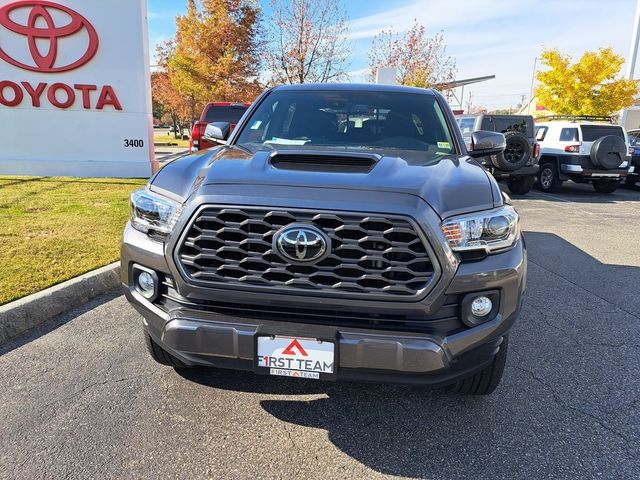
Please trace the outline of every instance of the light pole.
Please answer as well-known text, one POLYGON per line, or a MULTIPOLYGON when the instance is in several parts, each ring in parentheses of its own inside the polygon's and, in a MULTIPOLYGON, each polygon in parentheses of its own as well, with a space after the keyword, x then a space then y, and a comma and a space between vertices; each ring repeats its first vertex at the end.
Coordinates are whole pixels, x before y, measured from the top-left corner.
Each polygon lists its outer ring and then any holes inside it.
MULTIPOLYGON (((529 103, 527 111, 528 114, 531 115, 531 107, 533 99, 533 92, 537 62, 538 59, 539 58, 535 57, 531 83, 529 99, 529 103)), ((638 0, 638 1, 640 5, 640 0, 638 0)))
POLYGON ((633 79, 635 69, 637 53, 638 53, 638 43, 640 31, 640 0, 638 0, 637 5, 632 36, 628 60, 627 63, 627 79, 633 79))
MULTIPOLYGON (((626 75, 627 79, 632 80, 634 79, 635 68, 638 49, 638 45, 640 38, 640 0, 637 0, 637 4, 632 36, 629 54, 627 61, 627 70, 626 75)), ((624 129, 625 127, 628 110, 624 108, 620 122, 624 129)))

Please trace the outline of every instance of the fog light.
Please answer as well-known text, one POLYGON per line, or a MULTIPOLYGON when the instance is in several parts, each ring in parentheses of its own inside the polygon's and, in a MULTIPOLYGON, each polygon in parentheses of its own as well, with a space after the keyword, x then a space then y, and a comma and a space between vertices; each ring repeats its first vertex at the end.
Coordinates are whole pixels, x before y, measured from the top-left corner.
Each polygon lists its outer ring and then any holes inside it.
POLYGON ((471 312, 474 316, 479 317, 483 317, 487 315, 492 311, 493 307, 493 303, 489 298, 484 296, 481 296, 474 299, 471 304, 471 312))
POLYGON ((138 276, 137 282, 140 293, 147 298, 151 297, 155 294, 156 288, 155 280, 152 274, 143 270, 138 276))

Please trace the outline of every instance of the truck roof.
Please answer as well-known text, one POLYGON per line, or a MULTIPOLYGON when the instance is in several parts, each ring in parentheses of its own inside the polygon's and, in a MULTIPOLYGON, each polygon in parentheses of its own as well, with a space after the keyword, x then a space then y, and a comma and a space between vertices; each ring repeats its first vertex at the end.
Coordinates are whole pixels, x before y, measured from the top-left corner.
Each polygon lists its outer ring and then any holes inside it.
POLYGON ((283 85, 274 87, 274 90, 296 91, 297 90, 305 91, 316 90, 330 90, 359 91, 357 90, 366 91, 395 92, 404 93, 412 93, 434 95, 434 90, 415 87, 392 85, 345 83, 324 83, 318 84, 311 83, 307 84, 283 85))

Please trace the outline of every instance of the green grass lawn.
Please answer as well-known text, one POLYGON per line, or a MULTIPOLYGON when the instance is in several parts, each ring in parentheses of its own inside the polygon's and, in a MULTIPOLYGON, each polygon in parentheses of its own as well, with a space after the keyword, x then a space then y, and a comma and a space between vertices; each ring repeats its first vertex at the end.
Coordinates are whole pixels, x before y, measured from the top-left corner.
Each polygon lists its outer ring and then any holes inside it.
POLYGON ((128 200, 130 192, 145 184, 147 180, 119 179, 81 179, 58 177, 16 177, 0 176, 0 304, 7 303, 115 261, 119 258, 120 237, 129 214, 128 200))
POLYGON ((154 143, 167 143, 176 144, 180 147, 184 147, 189 148, 189 140, 176 139, 174 134, 168 135, 165 133, 154 133, 154 143))

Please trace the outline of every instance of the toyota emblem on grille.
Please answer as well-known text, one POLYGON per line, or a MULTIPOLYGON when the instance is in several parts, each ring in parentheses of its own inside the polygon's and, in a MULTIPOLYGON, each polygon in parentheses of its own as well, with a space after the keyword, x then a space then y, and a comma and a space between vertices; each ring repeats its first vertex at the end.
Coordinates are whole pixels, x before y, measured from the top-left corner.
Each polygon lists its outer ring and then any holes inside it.
POLYGON ((329 244, 329 238, 320 230, 312 226, 291 225, 282 229, 274 235, 274 248, 285 260, 297 263, 306 263, 316 261, 323 257, 330 251, 329 244))

